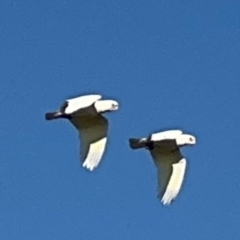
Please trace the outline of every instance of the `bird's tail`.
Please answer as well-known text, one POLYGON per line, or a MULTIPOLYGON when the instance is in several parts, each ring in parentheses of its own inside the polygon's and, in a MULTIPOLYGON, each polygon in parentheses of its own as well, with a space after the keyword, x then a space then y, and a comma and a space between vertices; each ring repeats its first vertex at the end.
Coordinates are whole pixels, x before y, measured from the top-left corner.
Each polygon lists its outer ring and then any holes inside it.
POLYGON ((45 114, 45 119, 48 120, 53 120, 59 118, 61 118, 61 113, 59 112, 49 112, 45 114))
POLYGON ((145 148, 147 145, 147 141, 146 139, 130 138, 129 140, 129 144, 132 149, 134 149, 145 148))

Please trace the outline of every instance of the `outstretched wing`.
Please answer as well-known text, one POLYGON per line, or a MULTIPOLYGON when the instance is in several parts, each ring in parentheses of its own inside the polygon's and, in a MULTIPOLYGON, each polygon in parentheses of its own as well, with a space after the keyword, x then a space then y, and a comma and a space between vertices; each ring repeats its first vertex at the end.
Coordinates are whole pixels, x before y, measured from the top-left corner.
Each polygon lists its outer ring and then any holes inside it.
POLYGON ((155 163, 157 167, 158 179, 158 197, 162 199, 161 200, 164 205, 169 205, 177 196, 181 188, 184 178, 186 167, 186 159, 184 159, 179 149, 180 148, 175 148, 174 150, 165 152, 161 152, 156 146, 151 152, 152 155, 155 163))
POLYGON ((80 143, 80 150, 81 160, 83 164, 82 166, 85 167, 91 171, 98 166, 101 160, 105 150, 107 141, 108 125, 108 120, 104 117, 100 115, 96 115, 96 116, 89 117, 73 118, 71 121, 79 131, 80 143))
POLYGON ((75 98, 70 99, 66 100, 66 102, 61 106, 60 111, 66 114, 71 114, 79 110, 79 109, 83 109, 88 107, 92 105, 93 103, 102 98, 101 95, 91 94, 93 95, 86 95, 75 98))
POLYGON ((160 132, 157 133, 153 133, 151 136, 151 140, 154 141, 160 141, 170 139, 168 140, 172 139, 176 139, 180 134, 181 136, 182 132, 181 130, 169 130, 160 132))

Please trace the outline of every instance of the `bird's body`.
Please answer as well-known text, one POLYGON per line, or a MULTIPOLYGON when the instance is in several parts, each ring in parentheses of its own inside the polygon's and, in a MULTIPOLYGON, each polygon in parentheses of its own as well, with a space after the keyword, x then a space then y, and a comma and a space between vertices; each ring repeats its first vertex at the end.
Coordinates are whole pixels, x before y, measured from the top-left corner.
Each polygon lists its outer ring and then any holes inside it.
POLYGON ((108 120, 100 114, 107 112, 114 111, 118 109, 118 103, 113 100, 101 100, 101 95, 87 95, 67 100, 61 106, 59 111, 54 112, 46 113, 45 117, 47 120, 51 120, 60 118, 64 118, 69 120, 75 127, 78 131, 81 144, 80 148, 81 156, 81 160, 83 164, 83 167, 85 167, 91 171, 98 166, 104 153, 106 147, 108 131, 108 120))
POLYGON ((184 134, 179 130, 170 130, 153 134, 152 134, 147 138, 138 139, 136 138, 130 138, 129 141, 131 149, 145 148, 149 150, 152 157, 157 168, 158 176, 158 195, 164 205, 170 204, 172 200, 176 198, 181 188, 184 178, 186 167, 186 159, 182 155, 180 151, 180 146, 191 145, 196 144, 196 140, 194 136, 188 134, 184 134))

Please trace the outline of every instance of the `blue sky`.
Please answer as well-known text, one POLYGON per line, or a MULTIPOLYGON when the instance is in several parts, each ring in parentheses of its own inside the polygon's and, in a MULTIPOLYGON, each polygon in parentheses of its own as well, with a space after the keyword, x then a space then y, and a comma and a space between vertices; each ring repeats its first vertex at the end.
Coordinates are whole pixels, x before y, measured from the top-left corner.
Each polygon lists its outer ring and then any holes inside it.
POLYGON ((1 119, 0 126, 1 145, 0 158, 0 240, 40 240, 52 239, 60 240, 91 239, 142 240, 153 239, 236 240, 240 239, 240 173, 240 123, 239 98, 240 84, 240 2, 219 0, 139 1, 94 0, 88 1, 47 0, 35 1, 31 0, 19 1, 1 0, 0 5, 0 84, 1 119), (57 109, 66 98, 89 93, 100 93, 106 97, 118 100, 120 104, 120 111, 108 115, 110 123, 109 145, 100 167, 91 174, 79 165, 79 144, 77 132, 67 121, 46 122, 44 118, 45 112, 57 109), (132 151, 128 145, 128 137, 143 137, 154 131, 179 128, 197 136, 198 144, 183 150, 188 162, 187 174, 182 191, 172 206, 164 207, 156 197, 157 180, 155 167, 147 151, 132 151))

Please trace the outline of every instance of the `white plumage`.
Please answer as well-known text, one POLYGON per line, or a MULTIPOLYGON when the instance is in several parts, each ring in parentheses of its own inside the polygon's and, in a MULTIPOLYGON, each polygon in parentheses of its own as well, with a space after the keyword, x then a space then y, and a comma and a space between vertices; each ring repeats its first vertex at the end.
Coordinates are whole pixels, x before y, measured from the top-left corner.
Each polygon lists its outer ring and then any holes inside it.
POLYGON ((66 100, 57 112, 50 112, 45 115, 46 120, 51 120, 60 118, 64 118, 69 120, 75 127, 78 131, 80 140, 80 150, 81 156, 82 166, 92 171, 98 166, 103 156, 106 147, 108 131, 108 120, 100 114, 107 112, 118 110, 118 103, 114 100, 102 100, 102 95, 86 95, 66 100))
POLYGON ((101 95, 88 95, 84 96, 81 96, 79 97, 66 100, 67 104, 68 104, 64 111, 64 113, 69 114, 71 114, 81 109, 86 108, 92 105, 93 103, 102 98, 101 95))
POLYGON ((180 146, 192 145, 196 143, 196 140, 194 136, 187 134, 183 134, 182 130, 170 130, 152 134, 147 138, 138 139, 136 138, 130 138, 129 141, 131 149, 145 148, 149 150, 152 157, 157 168, 158 182, 158 196, 161 200, 164 205, 169 205, 177 196, 180 190, 183 183, 184 178, 187 164, 186 160, 182 155, 180 151, 180 146))

